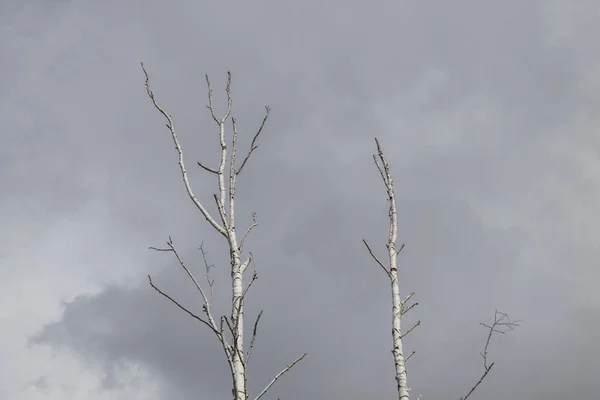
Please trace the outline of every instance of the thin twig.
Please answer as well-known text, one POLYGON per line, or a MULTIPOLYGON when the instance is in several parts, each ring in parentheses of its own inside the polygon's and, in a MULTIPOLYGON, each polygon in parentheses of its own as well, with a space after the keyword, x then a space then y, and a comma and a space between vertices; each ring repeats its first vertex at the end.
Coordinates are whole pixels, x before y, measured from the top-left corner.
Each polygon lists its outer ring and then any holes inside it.
POLYGON ((263 313, 263 310, 261 310, 258 315, 255 321, 254 325, 253 332, 249 347, 246 358, 246 365, 247 365, 253 350, 256 337, 257 333, 257 329, 259 322, 260 319, 263 313))
POLYGON ((254 258, 250 252, 250 259, 252 260, 253 268, 253 275, 245 290, 243 291, 242 295, 242 299, 244 299, 246 295, 247 292, 251 286, 253 282, 257 279, 258 279, 258 275, 256 271, 256 266, 254 260, 254 258))
POLYGON ((406 308, 403 307, 405 306, 402 306, 401 311, 401 315, 404 315, 413 308, 413 307, 418 306, 419 303, 417 302, 413 303, 413 304, 406 308))
POLYGON ((401 304, 402 306, 407 302, 414 296, 415 292, 414 291, 412 292, 403 300, 402 300, 401 304))
POLYGON ((226 86, 227 104, 227 108, 226 112, 222 118, 221 119, 221 124, 223 124, 227 119, 231 113, 232 104, 231 87, 231 78, 232 76, 230 71, 228 71, 227 74, 226 86))
POLYGON ((239 244, 238 249, 241 253, 243 250, 244 243, 246 239, 246 238, 252 229, 258 225, 256 213, 253 213, 252 215, 253 219, 253 223, 251 224, 242 238, 241 242, 240 240, 240 246, 239 244))
POLYGON ((222 204, 216 194, 212 194, 215 201, 218 210, 222 223, 226 230, 227 228, 228 230, 228 222, 227 217, 225 213, 224 204, 222 204))
MULTIPOLYGON (((211 309, 211 305, 204 291, 190 270, 186 266, 183 261, 173 244, 171 237, 170 236, 167 244, 176 257, 180 265, 185 271, 196 287, 200 293, 202 297, 204 302, 203 309, 208 318, 213 330, 217 331, 217 326, 212 316, 211 309)), ((155 248, 151 248, 151 249, 159 250, 155 248)))
POLYGON ((252 153, 257 147, 255 143, 265 124, 269 116, 270 112, 270 108, 269 106, 265 106, 266 112, 261 124, 251 143, 249 152, 248 153, 244 159, 241 165, 236 172, 236 176, 240 174, 243 168, 250 157, 252 153))
POLYGON ((208 97, 209 105, 206 107, 211 111, 211 115, 213 119, 219 126, 220 122, 216 116, 212 100, 212 88, 207 74, 205 74, 205 78, 207 83, 208 89, 208 97))
POLYGON ((212 281, 210 278, 210 269, 215 265, 209 265, 206 256, 208 253, 205 252, 203 246, 203 242, 202 242, 199 247, 200 250, 202 255, 205 267, 205 273, 206 279, 210 289, 210 300, 211 304, 214 298, 214 278, 212 281))
POLYGON ((402 244, 401 246, 396 252, 397 256, 405 247, 405 244, 402 244))
POLYGON ((405 333, 401 334, 401 339, 403 339, 413 330, 421 324, 421 323, 420 319, 419 321, 408 329, 405 333))
POLYGON ((308 353, 304 353, 303 355, 290 364, 275 376, 273 380, 265 387, 265 389, 256 396, 254 400, 259 400, 274 384, 282 375, 288 371, 297 363, 304 358, 307 354, 308 353))
POLYGON ((365 239, 363 239, 363 243, 364 243, 373 259, 378 263, 390 279, 391 279, 391 276, 389 271, 375 255, 368 244, 367 243, 365 239))
POLYGON ((233 345, 235 348, 237 336, 234 329, 231 325, 227 316, 222 316, 222 320, 223 318, 230 331, 232 335, 233 341, 233 345))
POLYGON ((192 312, 183 306, 170 296, 162 291, 157 287, 153 283, 150 275, 148 275, 149 282, 152 288, 153 288, 159 293, 168 299, 172 302, 182 310, 189 314, 190 316, 208 326, 213 332, 219 336, 219 332, 213 328, 209 322, 203 319, 192 312))
POLYGON ((383 168, 383 170, 374 154, 373 157, 377 166, 379 170, 385 185, 389 188, 389 182, 391 176, 389 172, 389 167, 379 142, 377 138, 375 138, 376 145, 379 158, 381 161, 383 168))
POLYGON ((198 161, 197 164, 205 170, 214 174, 218 174, 218 171, 205 165, 198 161))

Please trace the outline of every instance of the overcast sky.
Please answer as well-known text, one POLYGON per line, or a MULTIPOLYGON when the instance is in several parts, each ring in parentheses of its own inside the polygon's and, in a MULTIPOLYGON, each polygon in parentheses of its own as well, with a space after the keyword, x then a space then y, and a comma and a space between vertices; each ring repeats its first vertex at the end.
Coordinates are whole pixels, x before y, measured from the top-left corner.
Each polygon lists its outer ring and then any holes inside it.
POLYGON ((225 72, 232 70, 233 115, 237 118, 242 149, 248 146, 268 104, 273 111, 251 160, 240 177, 238 192, 238 230, 245 230, 256 211, 259 223, 245 245, 255 255, 259 277, 246 300, 248 321, 264 310, 249 377, 252 398, 283 367, 306 350, 308 356, 272 388, 269 399, 392 399, 395 395, 391 350, 389 282, 360 243, 365 237, 382 257, 388 230, 385 190, 371 156, 378 136, 389 158, 399 203, 400 241, 407 244, 400 258, 401 293, 414 292, 419 305, 408 314, 406 323, 423 322, 405 341, 406 352, 417 351, 407 364, 412 397, 453 400, 466 393, 480 375, 486 330, 477 323, 492 320, 496 308, 522 321, 520 329, 493 339, 489 355, 497 364, 474 396, 484 400, 597 398, 600 392, 597 332, 600 328, 600 135, 600 3, 593 1, 528 0, 318 1, 0 0, 0 202, 0 398, 13 400, 230 399, 228 368, 215 337, 147 286, 147 276, 190 307, 200 310, 200 299, 171 254, 148 251, 148 246, 162 246, 170 235, 189 266, 202 273, 199 245, 203 242, 216 279, 216 313, 227 312, 228 291, 227 254, 223 238, 210 228, 186 195, 169 131, 146 95, 140 61, 144 61, 159 101, 174 117, 197 195, 211 210, 215 179, 194 165, 197 160, 214 165, 219 157, 217 131, 206 107, 205 72, 211 77, 217 110, 223 111, 225 72))

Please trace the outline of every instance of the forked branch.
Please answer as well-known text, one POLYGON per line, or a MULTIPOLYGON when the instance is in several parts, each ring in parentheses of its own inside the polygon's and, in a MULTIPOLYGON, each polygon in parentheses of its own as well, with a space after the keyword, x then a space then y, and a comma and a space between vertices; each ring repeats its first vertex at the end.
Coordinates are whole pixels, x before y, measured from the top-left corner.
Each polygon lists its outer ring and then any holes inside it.
MULTIPOLYGON (((194 284, 204 300, 203 309, 207 317, 213 331, 217 331, 217 326, 212 316, 211 311, 211 302, 198 282, 190 270, 186 266, 183 261, 173 244, 171 237, 169 237, 169 241, 167 242, 168 248, 166 249, 161 249, 154 247, 148 248, 157 251, 168 251, 173 252, 178 261, 180 265, 185 271, 194 284)), ((209 284, 212 290, 212 285, 209 280, 209 284)))
POLYGON ((178 153, 179 163, 183 181, 187 192, 193 202, 208 222, 220 233, 227 238, 227 234, 225 228, 219 225, 200 202, 194 194, 188 179, 187 173, 184 161, 183 152, 176 133, 173 121, 172 116, 165 111, 159 106, 153 93, 150 87, 149 76, 144 67, 143 63, 140 64, 145 75, 145 84, 147 93, 156 109, 164 116, 167 121, 166 125, 170 132, 178 153))
POLYGON ((493 324, 491 326, 484 323, 479 324, 489 329, 488 335, 484 349, 481 355, 483 359, 483 372, 480 378, 465 396, 460 398, 460 400, 466 400, 484 380, 495 364, 494 362, 488 363, 488 350, 492 336, 496 333, 504 334, 519 326, 519 321, 511 321, 506 313, 503 313, 496 310, 493 324))
MULTIPOLYGON (((218 126, 218 134, 220 149, 220 161, 217 167, 211 167, 198 161, 198 166, 217 177, 218 187, 213 196, 218 213, 217 220, 212 216, 194 194, 190 185, 184 162, 183 152, 176 133, 172 116, 159 106, 153 92, 150 88, 149 77, 142 62, 141 66, 145 76, 146 91, 154 106, 167 121, 166 125, 170 132, 177 151, 181 175, 188 195, 213 228, 227 239, 231 270, 231 299, 232 312, 230 316, 221 316, 218 325, 213 318, 211 311, 214 281, 210 277, 210 267, 203 246, 200 244, 208 287, 206 292, 185 264, 169 238, 166 248, 150 248, 157 251, 168 251, 173 253, 182 267, 201 294, 204 303, 203 307, 206 318, 197 315, 154 285, 150 276, 148 276, 151 287, 191 316, 206 325, 217 335, 223 347, 230 369, 233 385, 232 391, 234 400, 248 400, 247 375, 247 364, 254 348, 261 311, 255 322, 249 348, 244 352, 244 299, 250 287, 258 277, 253 255, 250 251, 242 258, 241 254, 244 249, 244 243, 251 230, 257 226, 256 214, 253 214, 253 221, 241 239, 237 236, 235 222, 235 209, 236 179, 246 165, 252 154, 257 148, 257 141, 269 117, 270 107, 266 107, 266 113, 258 130, 253 136, 249 149, 240 166, 236 168, 237 143, 238 135, 236 120, 232 117, 231 72, 227 73, 226 91, 227 99, 227 109, 221 117, 217 116, 213 102, 211 82, 205 75, 208 89, 208 108, 214 121, 218 126), (229 145, 225 132, 225 123, 231 116, 233 136, 229 145), (245 284, 243 275, 251 262, 254 268, 251 279, 245 284), (226 340, 230 332, 232 340, 231 344, 226 340)), ((306 355, 306 353, 281 371, 275 377, 255 399, 260 399, 273 385, 281 377, 306 355)))

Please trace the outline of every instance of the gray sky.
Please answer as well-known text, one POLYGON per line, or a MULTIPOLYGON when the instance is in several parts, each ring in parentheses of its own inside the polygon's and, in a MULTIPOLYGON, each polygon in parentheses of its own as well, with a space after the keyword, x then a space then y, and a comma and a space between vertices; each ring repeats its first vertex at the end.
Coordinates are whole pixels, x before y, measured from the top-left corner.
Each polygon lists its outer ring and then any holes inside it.
POLYGON ((600 328, 599 259, 600 213, 599 107, 600 103, 600 3, 593 1, 314 1, 130 1, 0 1, 0 163, 2 240, 0 250, 0 397, 8 399, 228 399, 231 393, 226 363, 213 336, 148 287, 146 276, 199 311, 200 300, 169 254, 150 252, 147 246, 161 246, 170 234, 190 266, 202 270, 198 246, 203 240, 217 280, 217 312, 226 312, 228 275, 223 241, 194 209, 182 186, 171 137, 145 94, 139 62, 144 60, 160 103, 174 116, 198 196, 210 207, 215 181, 193 165, 197 159, 213 165, 218 157, 217 131, 206 109, 205 72, 212 78, 217 109, 223 110, 225 73, 232 70, 234 105, 243 147, 248 145, 268 103, 273 114, 239 183, 239 227, 244 230, 255 210, 260 224, 245 246, 256 256, 259 277, 247 299, 248 318, 265 309, 250 374, 250 389, 254 395, 285 365, 305 351, 310 354, 273 388, 269 399, 389 399, 394 397, 388 281, 360 243, 365 237, 383 257, 387 228, 386 195, 371 156, 378 135, 389 158, 399 200, 400 238, 407 246, 401 257, 402 293, 414 290, 420 304, 406 319, 423 323, 404 342, 408 351, 418 351, 408 364, 411 392, 426 399, 459 398, 479 377, 486 332, 478 323, 491 320, 495 307, 524 322, 518 330, 494 339, 490 355, 498 364, 476 393, 479 399, 502 400, 517 396, 531 399, 596 398, 600 392, 597 332, 600 328))

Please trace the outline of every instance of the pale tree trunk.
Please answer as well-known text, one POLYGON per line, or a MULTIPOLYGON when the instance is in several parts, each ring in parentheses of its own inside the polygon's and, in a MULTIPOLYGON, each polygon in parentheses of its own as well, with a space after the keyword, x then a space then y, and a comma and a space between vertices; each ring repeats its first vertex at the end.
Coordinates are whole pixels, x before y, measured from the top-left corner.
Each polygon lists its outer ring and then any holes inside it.
MULTIPOLYGON (((391 282, 392 306, 392 333, 393 345, 392 349, 395 371, 395 378, 397 385, 398 400, 409 400, 409 389, 407 381, 406 363, 415 351, 405 357, 403 347, 403 339, 415 328, 420 325, 419 321, 403 332, 401 328, 401 317, 419 303, 407 304, 414 294, 412 291, 405 299, 401 300, 398 276, 397 257, 404 247, 404 243, 398 249, 397 240, 398 229, 397 206, 392 177, 388 162, 376 137, 377 154, 373 158, 385 185, 389 203, 389 234, 386 246, 388 251, 389 265, 385 266, 378 258, 363 238, 363 242, 372 257, 385 272, 391 282)), ((488 364, 488 349, 493 333, 505 333, 519 326, 517 321, 510 321, 507 315, 496 310, 493 325, 480 324, 489 329, 487 340, 482 354, 484 371, 480 378, 465 396, 459 400, 466 400, 475 390, 487 376, 495 363, 488 364)))
POLYGON ((392 349, 395 371, 395 378, 397 385, 398 400, 409 400, 409 392, 403 347, 403 337, 418 325, 420 321, 414 326, 408 330, 403 334, 401 328, 401 319, 404 313, 416 305, 416 303, 407 308, 404 307, 405 303, 412 297, 412 294, 403 301, 401 299, 398 277, 397 258, 399 252, 403 249, 403 245, 397 250, 398 223, 397 214, 397 208, 392 177, 390 171, 388 163, 377 139, 375 139, 377 147, 377 155, 373 155, 374 160, 379 170, 385 186, 388 197, 389 205, 389 230, 388 241, 386 245, 388 251, 389 265, 386 267, 375 255, 365 240, 363 241, 370 254, 386 273, 390 281, 392 298, 392 338, 393 340, 392 349))
MULTIPOLYGON (((150 248, 159 251, 173 252, 179 263, 198 290, 203 300, 204 317, 196 315, 173 298, 159 289, 148 275, 150 284, 155 290, 212 331, 220 342, 230 369, 232 381, 232 395, 234 400, 245 400, 249 398, 247 384, 247 368, 256 337, 257 328, 262 312, 258 313, 250 341, 248 351, 244 353, 244 296, 258 276, 255 271, 244 288, 244 274, 250 264, 254 262, 251 252, 242 260, 244 241, 252 229, 257 226, 256 215, 242 238, 238 240, 235 223, 235 195, 236 179, 244 168, 252 153, 257 148, 256 141, 264 126, 271 110, 266 106, 266 113, 258 130, 254 136, 247 154, 240 165, 236 168, 236 153, 237 129, 235 119, 230 117, 232 101, 230 88, 231 75, 228 71, 226 88, 227 100, 227 108, 223 117, 217 118, 212 101, 212 89, 207 75, 209 111, 217 126, 221 152, 220 162, 218 168, 212 168, 198 162, 198 166, 210 173, 216 175, 219 195, 213 195, 218 215, 218 221, 212 216, 194 194, 189 182, 183 156, 183 152, 176 133, 172 117, 159 106, 153 93, 150 89, 148 75, 142 63, 142 67, 146 80, 146 91, 156 109, 162 114, 165 119, 177 152, 182 178, 188 195, 200 212, 213 228, 227 240, 229 248, 231 279, 231 315, 221 316, 218 323, 213 317, 211 310, 213 295, 213 282, 209 275, 209 267, 204 250, 201 245, 209 291, 205 291, 185 264, 175 248, 171 239, 167 242, 168 248, 150 248), (225 124, 230 118, 233 130, 229 155, 225 131, 225 124)), ((258 400, 267 392, 280 377, 307 355, 305 353, 278 373, 253 400, 258 400)))

